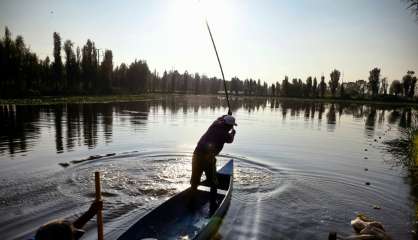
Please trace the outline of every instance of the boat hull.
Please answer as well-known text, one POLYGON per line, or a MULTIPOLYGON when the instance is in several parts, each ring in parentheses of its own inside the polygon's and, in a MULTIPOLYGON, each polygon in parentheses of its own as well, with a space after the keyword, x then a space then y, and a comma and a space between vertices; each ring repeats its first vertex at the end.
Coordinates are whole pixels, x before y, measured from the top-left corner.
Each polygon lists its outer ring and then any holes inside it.
MULTIPOLYGON (((208 239, 217 231, 229 206, 232 194, 233 182, 233 160, 230 160, 225 166, 218 171, 219 190, 215 197, 217 204, 213 204, 213 200, 214 196, 206 189, 199 189, 192 194, 191 189, 189 188, 177 194, 144 216, 135 223, 124 233, 118 238, 119 240, 136 239, 157 239, 161 240, 166 239, 208 239)), ((201 186, 208 186, 207 182, 203 181, 201 186)))

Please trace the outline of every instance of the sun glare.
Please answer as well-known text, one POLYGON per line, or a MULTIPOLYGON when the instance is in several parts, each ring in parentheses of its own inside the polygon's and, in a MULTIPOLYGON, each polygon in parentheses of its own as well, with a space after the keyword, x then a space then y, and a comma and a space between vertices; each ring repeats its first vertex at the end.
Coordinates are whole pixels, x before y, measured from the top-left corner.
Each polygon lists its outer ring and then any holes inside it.
POLYGON ((175 51, 173 54, 182 59, 183 65, 175 67, 189 69, 202 69, 202 66, 205 66, 203 72, 211 74, 218 73, 218 70, 211 43, 205 23, 206 19, 208 21, 217 44, 218 50, 227 45, 228 41, 232 41, 232 36, 235 30, 236 22, 233 5, 231 1, 209 0, 173 0, 168 2, 163 15, 164 21, 164 31, 170 41, 165 41, 164 45, 170 45, 170 51, 175 51))
POLYGON ((218 32, 223 31, 224 27, 233 20, 234 16, 230 2, 217 0, 210 0, 212 1, 204 0, 199 1, 193 0, 174 0, 170 2, 167 12, 168 13, 167 17, 169 25, 190 30, 200 29, 204 28, 205 20, 208 20, 210 24, 216 26, 216 29, 218 32))

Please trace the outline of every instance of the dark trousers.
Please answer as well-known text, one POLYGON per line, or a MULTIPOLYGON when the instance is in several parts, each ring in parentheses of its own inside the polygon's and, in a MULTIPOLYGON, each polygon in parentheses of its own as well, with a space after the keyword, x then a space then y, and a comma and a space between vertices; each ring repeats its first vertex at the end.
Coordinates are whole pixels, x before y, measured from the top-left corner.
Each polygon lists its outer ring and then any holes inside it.
POLYGON ((217 181, 216 162, 216 157, 212 154, 208 154, 194 153, 192 161, 192 173, 190 182, 191 184, 191 188, 193 192, 197 190, 198 185, 200 184, 200 179, 204 171, 207 179, 211 188, 210 193, 211 191, 211 202, 216 200, 218 180, 217 181))

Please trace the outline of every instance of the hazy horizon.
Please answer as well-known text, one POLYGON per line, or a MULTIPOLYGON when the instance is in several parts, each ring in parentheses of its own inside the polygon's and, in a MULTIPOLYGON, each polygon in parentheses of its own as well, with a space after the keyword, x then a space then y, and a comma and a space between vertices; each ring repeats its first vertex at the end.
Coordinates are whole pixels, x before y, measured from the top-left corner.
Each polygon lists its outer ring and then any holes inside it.
POLYGON ((315 1, 265 1, 261 3, 254 1, 205 1, 171 0, 113 2, 109 1, 80 1, 62 2, 46 1, 0 1, 0 26, 4 37, 4 26, 8 26, 14 37, 22 35, 27 46, 41 58, 52 55, 53 46, 52 35, 54 31, 58 32, 64 41, 70 39, 78 46, 84 45, 87 39, 93 40, 99 49, 112 49, 115 66, 123 62, 129 63, 137 59, 147 60, 151 71, 155 69, 159 72, 174 69, 181 71, 197 72, 211 76, 221 76, 204 22, 206 16, 211 26, 224 68, 227 80, 237 75, 240 79, 250 78, 257 79, 271 83, 282 80, 285 75, 305 80, 308 75, 320 77, 323 73, 329 80, 329 73, 335 68, 343 72, 343 81, 354 81, 358 79, 367 79, 370 70, 375 67, 382 68, 382 77, 387 77, 390 81, 401 78, 408 70, 418 71, 418 49, 416 45, 418 38, 418 24, 412 14, 406 8, 405 3, 399 0, 335 1, 327 0, 315 1))

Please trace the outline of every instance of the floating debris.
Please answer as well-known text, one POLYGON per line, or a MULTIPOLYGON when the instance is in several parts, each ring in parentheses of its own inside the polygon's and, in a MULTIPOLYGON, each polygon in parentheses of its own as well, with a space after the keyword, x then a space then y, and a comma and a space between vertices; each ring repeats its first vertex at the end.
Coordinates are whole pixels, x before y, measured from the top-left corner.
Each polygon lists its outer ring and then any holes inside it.
POLYGON ((69 166, 70 164, 66 162, 62 163, 59 163, 59 165, 65 168, 69 166))
POLYGON ((377 205, 373 205, 373 209, 375 209, 380 210, 381 208, 381 207, 377 205))
POLYGON ((366 182, 365 185, 370 185, 370 182, 366 182))
POLYGON ((91 156, 90 156, 84 159, 78 160, 72 160, 71 163, 75 164, 80 163, 91 160, 99 159, 104 157, 105 156, 97 155, 93 155, 91 156))
POLYGON ((368 157, 364 157, 364 159, 368 159, 368 157))
POLYGON ((93 156, 89 156, 86 160, 92 160, 101 158, 104 156, 98 155, 91 155, 93 156))
POLYGON ((368 171, 368 168, 364 168, 364 171, 368 171))
POLYGON ((364 151, 369 151, 366 149, 368 148, 364 149, 364 151))
POLYGON ((99 159, 105 157, 115 156, 117 154, 115 153, 108 153, 110 154, 100 155, 93 155, 88 157, 84 159, 78 160, 72 160, 71 163, 76 164, 91 160, 99 159))

